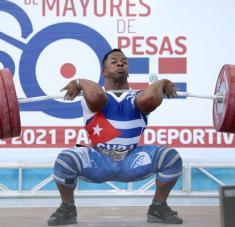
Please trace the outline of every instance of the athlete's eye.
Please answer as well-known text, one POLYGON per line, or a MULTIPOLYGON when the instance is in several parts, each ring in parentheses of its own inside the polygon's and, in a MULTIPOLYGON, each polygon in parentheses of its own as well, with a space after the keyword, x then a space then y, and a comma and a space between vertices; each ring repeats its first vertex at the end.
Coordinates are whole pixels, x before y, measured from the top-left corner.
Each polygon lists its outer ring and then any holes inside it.
POLYGON ((128 62, 129 61, 125 58, 123 58, 122 61, 123 64, 127 64, 128 62))

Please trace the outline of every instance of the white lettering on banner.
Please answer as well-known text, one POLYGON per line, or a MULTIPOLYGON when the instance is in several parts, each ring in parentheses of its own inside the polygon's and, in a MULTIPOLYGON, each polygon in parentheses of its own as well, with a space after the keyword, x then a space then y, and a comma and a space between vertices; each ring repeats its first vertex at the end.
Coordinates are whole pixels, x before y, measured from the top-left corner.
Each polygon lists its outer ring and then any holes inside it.
POLYGON ((147 128, 144 132, 144 138, 143 142, 146 144, 152 144, 180 146, 181 145, 186 145, 194 147, 198 146, 205 147, 210 147, 210 145, 212 145, 216 147, 220 145, 230 145, 234 144, 234 134, 222 133, 217 132, 213 129, 204 127, 200 128, 195 128, 191 127, 187 128, 170 128, 166 127, 168 128, 160 128, 156 130, 157 129, 147 128))
POLYGON ((180 134, 180 140, 182 144, 188 144, 192 143, 192 137, 193 139, 192 132, 188 129, 183 129, 180 134))
MULTIPOLYGON (((49 146, 56 145, 56 129, 49 129, 32 127, 32 128, 23 129, 20 137, 17 137, 3 141, 8 148, 10 144, 13 147, 21 147, 36 146, 34 147, 49 146)), ((2 147, 1 144, 0 142, 0 147, 2 147)))
POLYGON ((65 129, 64 136, 64 138, 65 144, 69 144, 73 143, 73 142, 76 138, 76 144, 88 144, 89 142, 86 130, 84 129, 77 130, 71 129, 65 129))
MULTIPOLYGON (((208 134, 208 143, 211 144, 213 143, 213 138, 214 130, 212 129, 206 129, 205 132, 206 133, 208 134)), ((221 137, 217 139, 218 144, 221 144, 221 137)))
POLYGON ((201 129, 196 129, 194 130, 193 143, 195 144, 199 143, 200 144, 205 144, 204 138, 205 136, 205 132, 201 129))
MULTIPOLYGON (((175 147, 217 147, 215 148, 224 147, 235 147, 235 141, 234 134, 223 133, 217 132, 211 127, 199 126, 201 127, 189 126, 167 126, 157 127, 153 126, 145 129, 145 130, 141 138, 140 145, 163 145, 175 147)), ((53 148, 59 147, 64 148, 73 147, 77 144, 88 145, 89 141, 86 130, 82 127, 67 127, 63 126, 55 127, 23 127, 22 132, 20 137, 4 140, 0 140, 0 148, 10 147, 15 148, 27 148, 33 147, 37 148, 44 147, 53 148)))
POLYGON ((233 142, 234 136, 233 134, 224 134, 224 139, 226 144, 231 144, 233 142))
POLYGON ((22 145, 22 140, 18 140, 19 138, 20 137, 18 137, 12 138, 12 142, 11 140, 12 145, 22 145))
POLYGON ((76 131, 72 129, 66 129, 64 135, 65 140, 65 144, 69 144, 71 139, 72 139, 76 138, 76 131))
POLYGON ((144 141, 146 145, 151 144, 153 144, 156 140, 156 134, 154 130, 152 129, 147 129, 149 128, 145 129, 144 134, 144 141))
POLYGON ((167 139, 166 131, 167 133, 166 129, 159 129, 157 132, 157 133, 156 137, 159 144, 166 144, 167 142, 166 143, 167 139))
POLYGON ((0 147, 2 145, 6 145, 6 141, 0 140, 0 147))
POLYGON ((77 144, 89 144, 89 142, 86 130, 84 129, 80 129, 78 132, 77 140, 77 144))

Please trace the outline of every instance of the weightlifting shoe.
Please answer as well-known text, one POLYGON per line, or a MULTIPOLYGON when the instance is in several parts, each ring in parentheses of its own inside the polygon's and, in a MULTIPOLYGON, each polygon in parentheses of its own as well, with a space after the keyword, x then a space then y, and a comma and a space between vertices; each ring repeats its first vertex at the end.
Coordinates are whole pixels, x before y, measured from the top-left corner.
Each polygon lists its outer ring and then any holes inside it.
POLYGON ((55 226, 64 225, 73 224, 77 223, 77 213, 76 208, 73 204, 73 206, 65 204, 62 203, 60 207, 51 215, 47 223, 48 223, 48 226, 55 226))
POLYGON ((149 209, 147 215, 147 221, 150 222, 158 223, 173 224, 182 224, 183 222, 183 220, 179 217, 177 215, 177 211, 173 211, 167 204, 166 202, 161 202, 161 204, 159 205, 151 204, 149 207, 149 209))

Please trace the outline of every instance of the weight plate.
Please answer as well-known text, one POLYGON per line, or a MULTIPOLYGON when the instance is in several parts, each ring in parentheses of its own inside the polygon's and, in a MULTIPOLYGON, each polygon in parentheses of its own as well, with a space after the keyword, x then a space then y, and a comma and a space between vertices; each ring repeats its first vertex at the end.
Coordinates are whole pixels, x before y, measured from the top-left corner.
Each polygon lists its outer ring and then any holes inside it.
POLYGON ((215 94, 222 94, 223 98, 221 103, 219 99, 214 99, 213 104, 213 119, 214 127, 217 131, 222 132, 224 132, 235 133, 235 65, 228 65, 228 64, 223 66, 219 74, 219 76, 217 80, 215 90, 215 94))
POLYGON ((2 70, 1 71, 2 79, 3 81, 6 93, 6 97, 8 106, 9 113, 8 114, 10 117, 11 137, 15 137, 20 136, 21 132, 21 125, 19 109, 18 101, 14 84, 13 78, 10 70, 8 69, 4 69, 2 70))
POLYGON ((6 95, 6 91, 2 77, 2 69, 0 72, 0 139, 4 139, 12 137, 11 136, 11 122, 9 113, 9 109, 6 95))

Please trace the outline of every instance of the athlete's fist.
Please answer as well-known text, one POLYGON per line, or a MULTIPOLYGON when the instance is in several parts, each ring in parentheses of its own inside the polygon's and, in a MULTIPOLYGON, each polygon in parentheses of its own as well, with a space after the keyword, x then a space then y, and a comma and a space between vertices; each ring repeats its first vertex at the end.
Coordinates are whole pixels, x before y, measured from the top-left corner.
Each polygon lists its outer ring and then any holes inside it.
POLYGON ((164 79, 163 90, 163 94, 167 96, 168 98, 172 98, 177 96, 176 89, 176 88, 173 82, 169 81, 171 80, 164 79))

